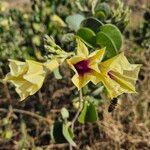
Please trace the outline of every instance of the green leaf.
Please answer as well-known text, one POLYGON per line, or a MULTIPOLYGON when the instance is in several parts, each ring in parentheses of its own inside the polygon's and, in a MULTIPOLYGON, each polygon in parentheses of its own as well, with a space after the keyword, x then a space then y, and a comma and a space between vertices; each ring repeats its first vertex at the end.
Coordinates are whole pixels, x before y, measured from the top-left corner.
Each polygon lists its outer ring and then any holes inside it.
POLYGON ((69 113, 67 109, 66 108, 62 108, 61 111, 62 118, 65 119, 69 118, 69 113))
POLYGON ((69 126, 69 124, 63 124, 63 134, 65 138, 69 143, 70 144, 75 147, 76 147, 76 143, 74 142, 72 138, 74 137, 72 137, 73 135, 71 129, 69 126))
POLYGON ((57 143, 62 143, 66 142, 66 140, 62 133, 62 129, 63 123, 59 121, 56 121, 51 127, 50 133, 52 141, 56 142, 57 143))
POLYGON ((75 31, 76 31, 80 28, 80 24, 85 18, 85 17, 79 14, 74 14, 76 15, 71 15, 66 18, 66 21, 69 27, 70 28, 75 31))
POLYGON ((86 122, 94 123, 94 122, 98 120, 98 116, 97 112, 96 107, 93 103, 89 103, 91 104, 87 107, 86 118, 85 117, 86 122))
POLYGON ((62 79, 62 77, 60 73, 59 68, 57 68, 53 70, 54 75, 56 79, 62 79))
POLYGON ((110 15, 111 11, 111 10, 108 4, 104 2, 105 3, 101 3, 101 1, 97 6, 96 4, 95 11, 96 15, 97 13, 102 12, 104 13, 105 17, 108 17, 110 15))
POLYGON ((118 28, 115 26, 111 24, 107 24, 105 25, 100 28, 100 32, 97 34, 96 38, 96 42, 99 46, 104 47, 106 47, 107 57, 110 57, 115 56, 120 49, 122 44, 122 35, 118 28))
POLYGON ((78 121, 83 124, 85 123, 85 119, 87 111, 88 106, 88 102, 85 102, 82 110, 78 118, 78 121))
POLYGON ((88 17, 90 18, 87 18, 82 21, 80 26, 83 27, 89 28, 96 33, 98 32, 100 28, 103 24, 102 22, 97 19, 93 17, 88 17))
POLYGON ((105 13, 101 11, 97 11, 99 12, 96 12, 94 16, 101 20, 104 20, 106 17, 105 13))
POLYGON ((95 34, 91 29, 84 27, 82 28, 80 28, 77 32, 77 36, 79 36, 84 42, 89 44, 93 46, 94 44, 95 46, 95 40, 96 42, 95 38, 95 34))

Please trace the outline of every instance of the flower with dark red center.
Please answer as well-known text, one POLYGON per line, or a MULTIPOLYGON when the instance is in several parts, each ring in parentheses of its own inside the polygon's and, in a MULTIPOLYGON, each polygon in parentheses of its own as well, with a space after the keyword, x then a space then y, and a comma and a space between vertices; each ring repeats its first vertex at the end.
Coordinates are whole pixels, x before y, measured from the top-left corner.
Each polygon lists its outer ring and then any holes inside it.
POLYGON ((105 49, 101 49, 97 50, 90 54, 87 48, 83 42, 80 41, 82 40, 77 39, 77 55, 67 60, 68 64, 69 64, 70 68, 74 70, 75 74, 72 78, 72 81, 78 89, 79 90, 83 87, 89 82, 91 81, 95 84, 99 83, 97 82, 98 76, 100 71, 98 67, 99 61, 100 63, 102 59, 105 52, 105 49))
POLYGON ((78 74, 83 75, 86 73, 90 72, 91 70, 89 67, 89 61, 87 60, 83 60, 79 62, 74 65, 75 69, 77 70, 78 74))
POLYGON ((112 99, 122 94, 123 93, 136 93, 135 87, 135 83, 138 77, 138 75, 141 65, 137 64, 130 64, 127 59, 124 55, 124 53, 122 53, 118 55, 99 64, 99 68, 101 72, 99 76, 99 82, 102 81, 102 82, 106 88, 107 92, 108 92, 108 96, 112 99))

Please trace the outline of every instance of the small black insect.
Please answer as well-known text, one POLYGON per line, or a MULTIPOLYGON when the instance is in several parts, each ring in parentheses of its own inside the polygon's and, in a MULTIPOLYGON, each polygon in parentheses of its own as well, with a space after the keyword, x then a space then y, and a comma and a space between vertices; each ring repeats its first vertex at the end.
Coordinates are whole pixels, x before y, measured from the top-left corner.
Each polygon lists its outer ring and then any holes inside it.
POLYGON ((116 108, 118 101, 117 97, 116 99, 115 97, 113 100, 112 99, 108 108, 108 112, 110 112, 114 111, 115 107, 116 108))

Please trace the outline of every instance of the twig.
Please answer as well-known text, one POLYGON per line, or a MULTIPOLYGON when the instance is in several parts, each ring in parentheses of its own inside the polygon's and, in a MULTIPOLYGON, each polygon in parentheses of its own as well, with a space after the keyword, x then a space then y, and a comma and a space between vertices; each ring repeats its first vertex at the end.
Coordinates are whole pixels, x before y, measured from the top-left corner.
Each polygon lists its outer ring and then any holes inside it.
POLYGON ((69 144, 68 143, 64 143, 62 144, 53 144, 41 146, 39 147, 49 149, 59 148, 63 148, 69 146, 69 144))
MULTIPOLYGON (((79 115, 82 110, 82 101, 83 101, 82 88, 79 92, 79 108, 76 114, 71 123, 71 128, 73 132, 74 129, 74 125, 77 120, 79 115)), ((69 145, 70 150, 72 150, 73 149, 71 145, 69 145)))
MULTIPOLYGON (((52 124, 52 121, 44 117, 39 115, 32 112, 27 111, 18 109, 13 109, 13 112, 18 113, 19 113, 31 116, 31 117, 35 117, 36 118, 44 121, 49 124, 52 124)), ((0 112, 5 112, 5 113, 9 112, 9 110, 4 108, 0 108, 0 112)))

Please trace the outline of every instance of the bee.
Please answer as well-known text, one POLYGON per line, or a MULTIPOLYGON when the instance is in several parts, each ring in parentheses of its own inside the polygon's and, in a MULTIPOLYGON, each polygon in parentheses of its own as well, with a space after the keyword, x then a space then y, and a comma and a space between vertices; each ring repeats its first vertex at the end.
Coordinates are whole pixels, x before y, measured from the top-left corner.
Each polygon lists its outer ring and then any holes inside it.
POLYGON ((114 110, 116 107, 118 103, 118 99, 117 98, 113 98, 115 99, 111 100, 110 104, 108 108, 108 112, 110 112, 114 111, 114 110))

